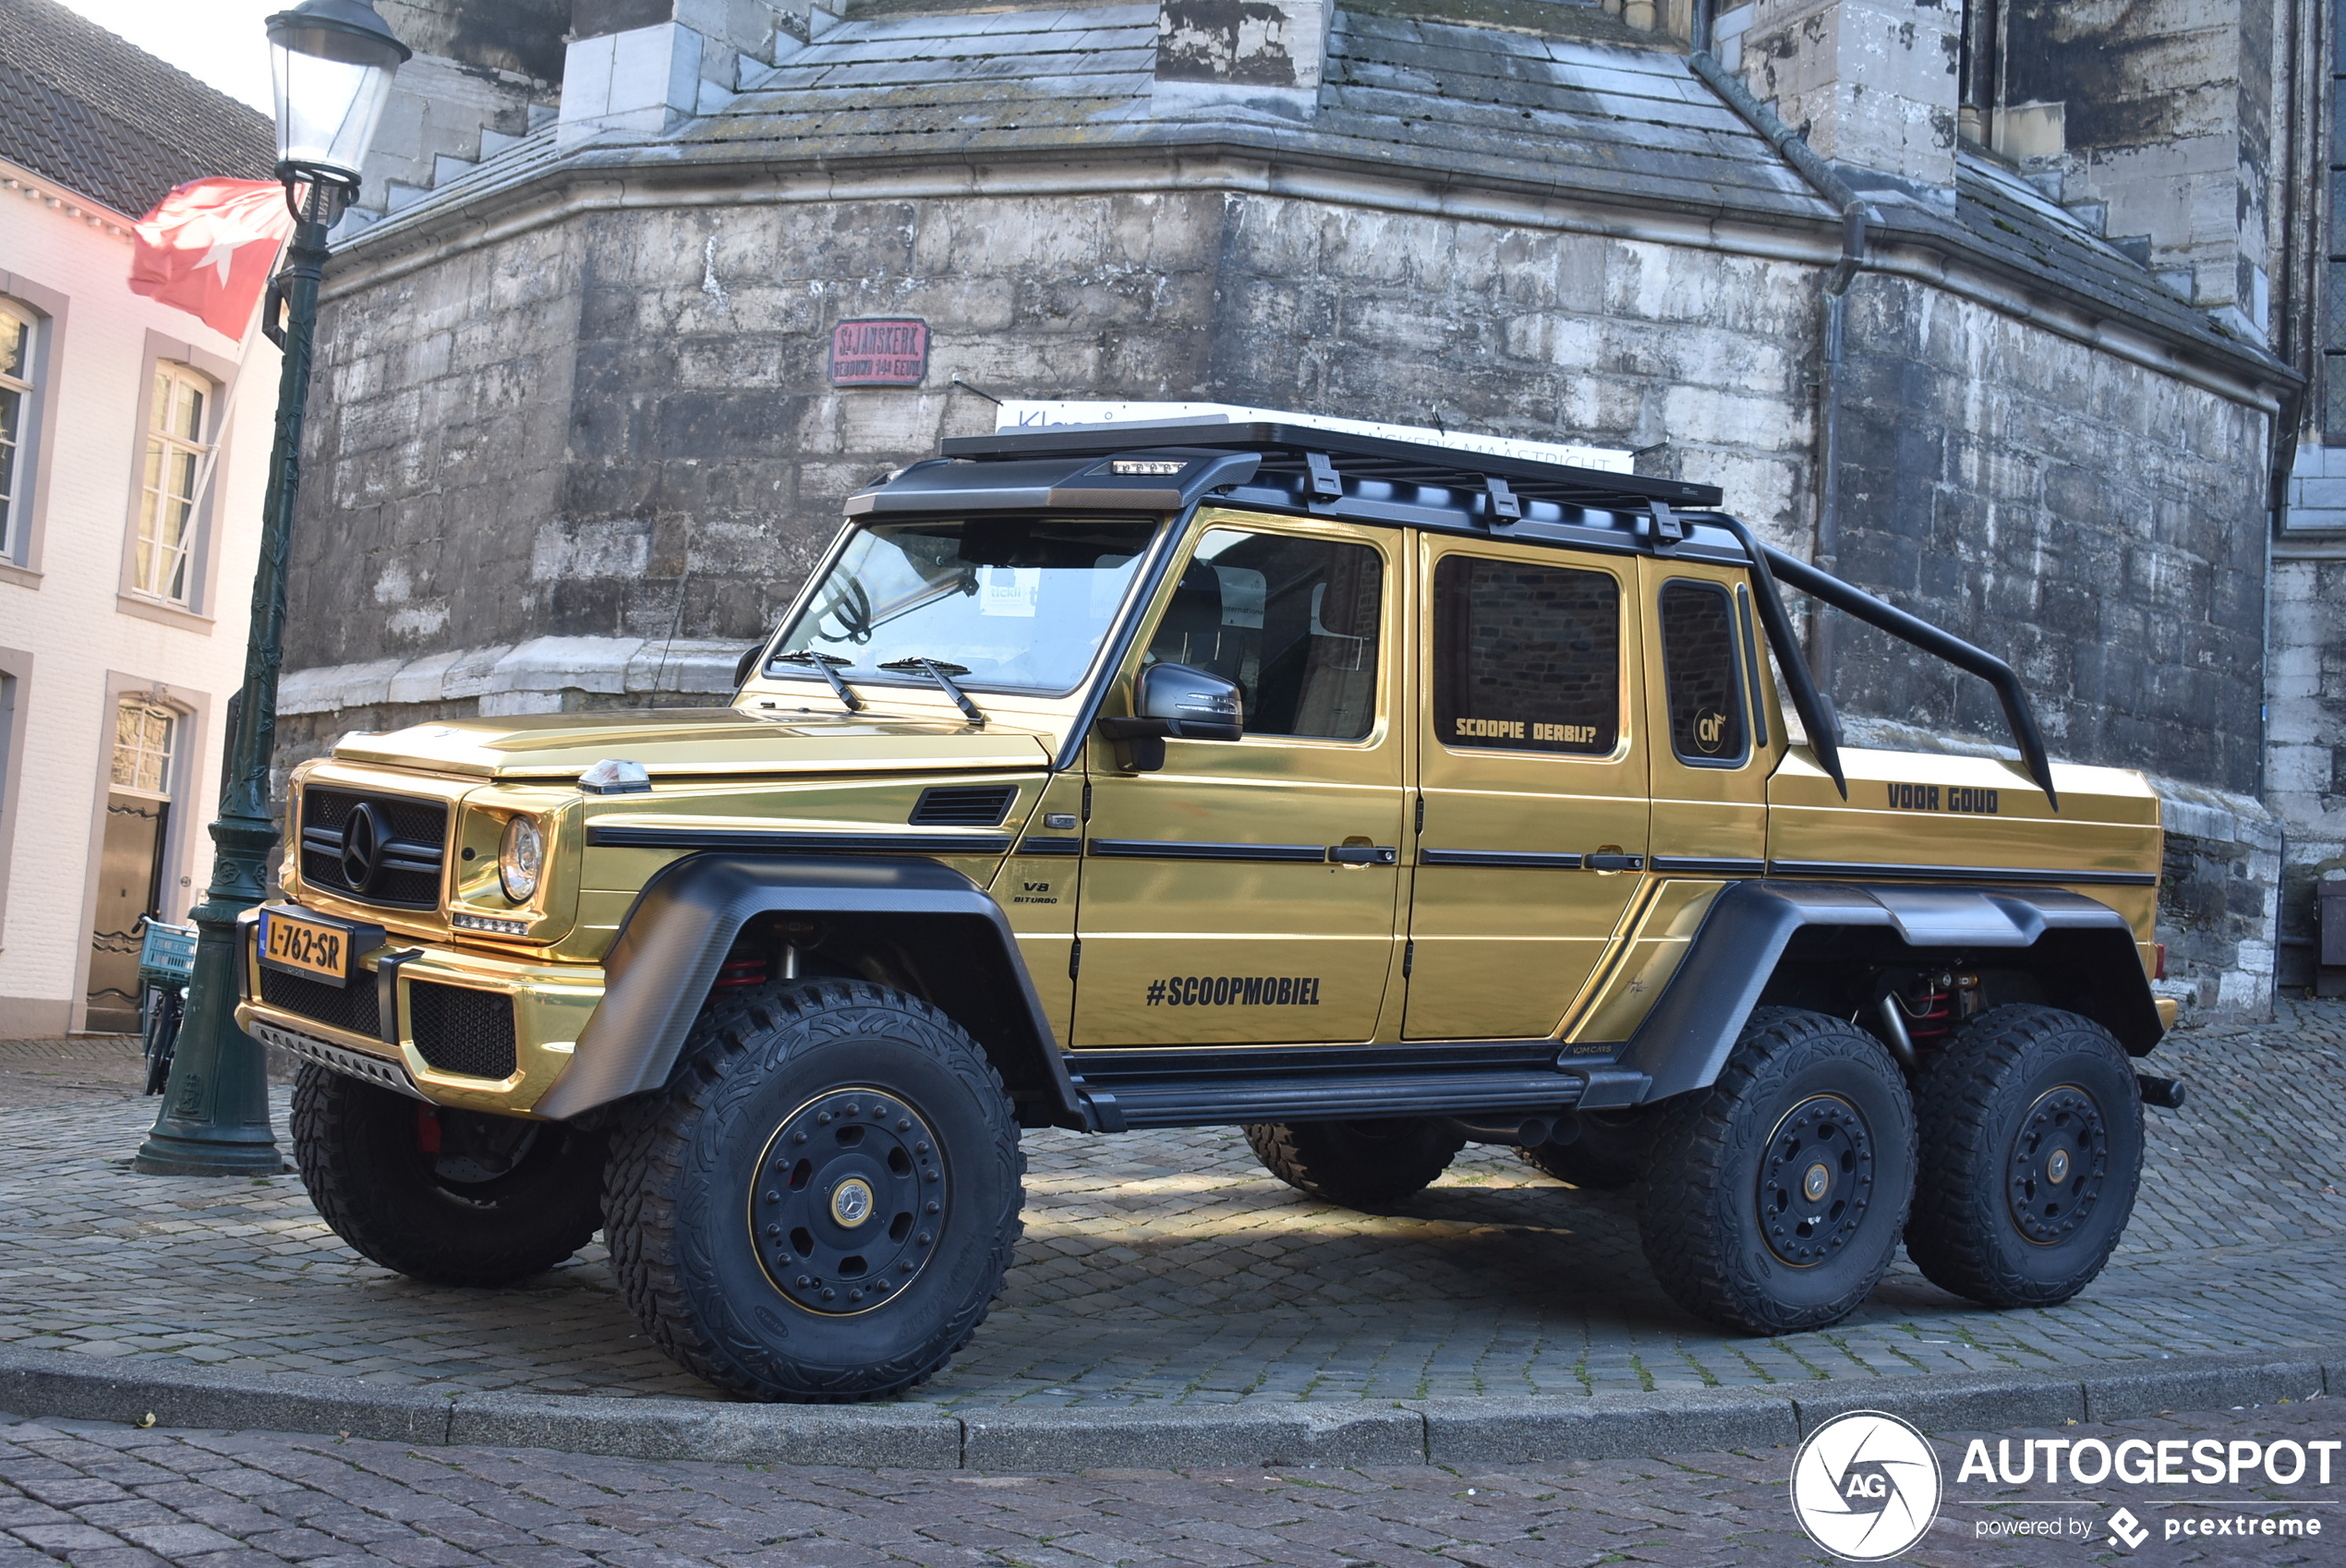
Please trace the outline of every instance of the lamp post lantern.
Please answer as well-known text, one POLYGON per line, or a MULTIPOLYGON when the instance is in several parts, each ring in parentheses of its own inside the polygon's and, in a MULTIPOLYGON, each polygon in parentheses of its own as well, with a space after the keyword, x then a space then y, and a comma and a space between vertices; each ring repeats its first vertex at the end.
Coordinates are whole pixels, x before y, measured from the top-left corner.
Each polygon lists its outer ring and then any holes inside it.
POLYGON ((216 844, 215 869, 204 900, 191 913, 200 935, 181 1030, 158 1119, 134 1159, 134 1168, 151 1175, 228 1175, 274 1172, 284 1167, 271 1128, 263 1055, 233 1019, 239 993, 236 918, 263 899, 267 858, 278 837, 269 812, 269 776, 286 598, 285 569, 296 497, 319 291, 329 231, 359 191, 359 167, 386 103, 393 77, 410 54, 365 0, 306 0, 266 21, 272 54, 281 180, 296 223, 285 262, 263 306, 263 327, 284 355, 242 688, 228 742, 229 758, 218 814, 209 828, 216 844))

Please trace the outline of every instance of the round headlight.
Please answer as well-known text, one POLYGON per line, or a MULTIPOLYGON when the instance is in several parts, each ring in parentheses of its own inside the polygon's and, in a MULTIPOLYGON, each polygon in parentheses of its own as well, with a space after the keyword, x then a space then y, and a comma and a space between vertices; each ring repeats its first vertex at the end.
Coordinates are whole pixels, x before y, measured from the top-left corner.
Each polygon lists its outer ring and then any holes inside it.
POLYGON ((534 894, 538 885, 543 859, 543 835, 535 819, 527 816, 517 816, 510 820, 503 834, 499 855, 499 872, 502 887, 508 898, 517 903, 526 902, 534 894))

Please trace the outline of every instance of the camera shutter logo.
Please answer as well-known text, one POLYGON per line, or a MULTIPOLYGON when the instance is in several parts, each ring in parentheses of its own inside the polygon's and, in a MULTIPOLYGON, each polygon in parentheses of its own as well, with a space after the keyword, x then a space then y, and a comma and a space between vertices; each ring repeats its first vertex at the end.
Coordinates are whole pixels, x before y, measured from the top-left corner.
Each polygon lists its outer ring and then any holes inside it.
POLYGON ((1858 1410, 1832 1418, 1809 1436, 1796 1456, 1789 1488, 1795 1514, 1812 1539, 1836 1557, 1857 1562, 1882 1561, 1905 1550, 1923 1537, 1935 1518, 1941 1500, 1942 1479, 1938 1460, 1928 1440, 1910 1424, 1884 1413, 1858 1410))

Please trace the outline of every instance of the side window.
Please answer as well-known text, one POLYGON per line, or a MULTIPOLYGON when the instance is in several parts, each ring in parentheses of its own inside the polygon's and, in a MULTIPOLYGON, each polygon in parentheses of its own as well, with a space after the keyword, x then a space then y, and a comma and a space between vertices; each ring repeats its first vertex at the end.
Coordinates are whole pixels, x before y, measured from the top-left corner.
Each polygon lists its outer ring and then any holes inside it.
POLYGON ((1449 747, 1607 755, 1619 738, 1620 589, 1610 573, 1453 554, 1441 559, 1435 569, 1433 614, 1434 709, 1437 738, 1449 747))
POLYGON ((1736 766, 1745 762, 1748 750, 1735 650, 1737 627, 1733 600, 1723 584, 1679 580, 1665 584, 1660 595, 1660 627, 1671 743, 1678 759, 1693 766, 1736 766))
POLYGON ((0 560, 21 554, 24 516, 30 499, 26 481, 30 466, 23 448, 34 409, 34 316, 10 300, 0 298, 0 560))
POLYGON ((1146 653, 1147 661, 1179 663, 1212 671, 1240 686, 1246 734, 1363 740, 1374 726, 1381 624, 1383 563, 1376 550, 1363 545, 1217 528, 1206 532, 1169 602, 1146 653))
POLYGON ((189 559, 195 541, 199 480, 207 449, 204 442, 212 383, 185 366, 166 362, 158 365, 146 445, 133 587, 139 594, 179 605, 187 602, 191 586, 189 559))

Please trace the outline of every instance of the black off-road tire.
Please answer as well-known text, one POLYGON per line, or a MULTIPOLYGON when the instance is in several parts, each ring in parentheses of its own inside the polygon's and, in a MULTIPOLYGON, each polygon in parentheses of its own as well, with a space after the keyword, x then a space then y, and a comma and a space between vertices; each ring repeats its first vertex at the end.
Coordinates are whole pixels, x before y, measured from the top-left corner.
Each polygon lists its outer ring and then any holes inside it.
POLYGON ((1868 1297, 1894 1259, 1916 1182, 1915 1114, 1904 1078, 1880 1044, 1853 1024, 1802 1009, 1767 1008, 1754 1012, 1714 1085, 1667 1103, 1659 1120, 1639 1218, 1645 1254, 1663 1289, 1686 1309, 1733 1331, 1767 1335, 1824 1328, 1848 1316, 1868 1297))
POLYGON ((554 1268, 587 1243, 602 1222, 597 1193, 605 1153, 602 1135, 557 1124, 432 1107, 395 1092, 305 1062, 294 1086, 291 1124, 296 1164, 314 1206, 338 1236, 361 1255, 398 1272, 439 1285, 506 1285, 554 1268))
POLYGON ((649 1335, 676 1361, 723 1388, 756 1400, 837 1404, 897 1395, 933 1376, 973 1334, 998 1292, 1022 1231, 1023 1157, 1011 1102, 980 1046, 947 1015, 904 994, 861 981, 824 979, 776 983, 715 998, 693 1028, 667 1091, 633 1105, 615 1130, 605 1188, 606 1236, 621 1288, 649 1335))
POLYGON ((1556 1179, 1586 1190, 1609 1191, 1630 1188, 1643 1176, 1653 1131, 1653 1117, 1639 1112, 1593 1111, 1578 1114, 1579 1135, 1568 1142, 1544 1142, 1521 1148, 1518 1153, 1527 1164, 1556 1179))
POLYGON ((1440 1176, 1465 1144, 1465 1134, 1449 1123, 1433 1118, 1394 1118, 1357 1121, 1247 1125, 1242 1131, 1266 1170, 1300 1191, 1344 1207, 1370 1211, 1385 1209, 1416 1193, 1440 1176))
POLYGON ((1964 1027, 1926 1063, 1916 1089, 1923 1181, 1905 1233, 1909 1255, 1926 1276, 1944 1289, 1994 1309, 2050 1306, 2072 1298, 2099 1273, 2128 1224, 2138 1188, 2144 1152, 2143 1111, 2132 1060, 2106 1028, 2082 1016, 2040 1006, 2009 1006, 1989 1011, 1964 1027))

